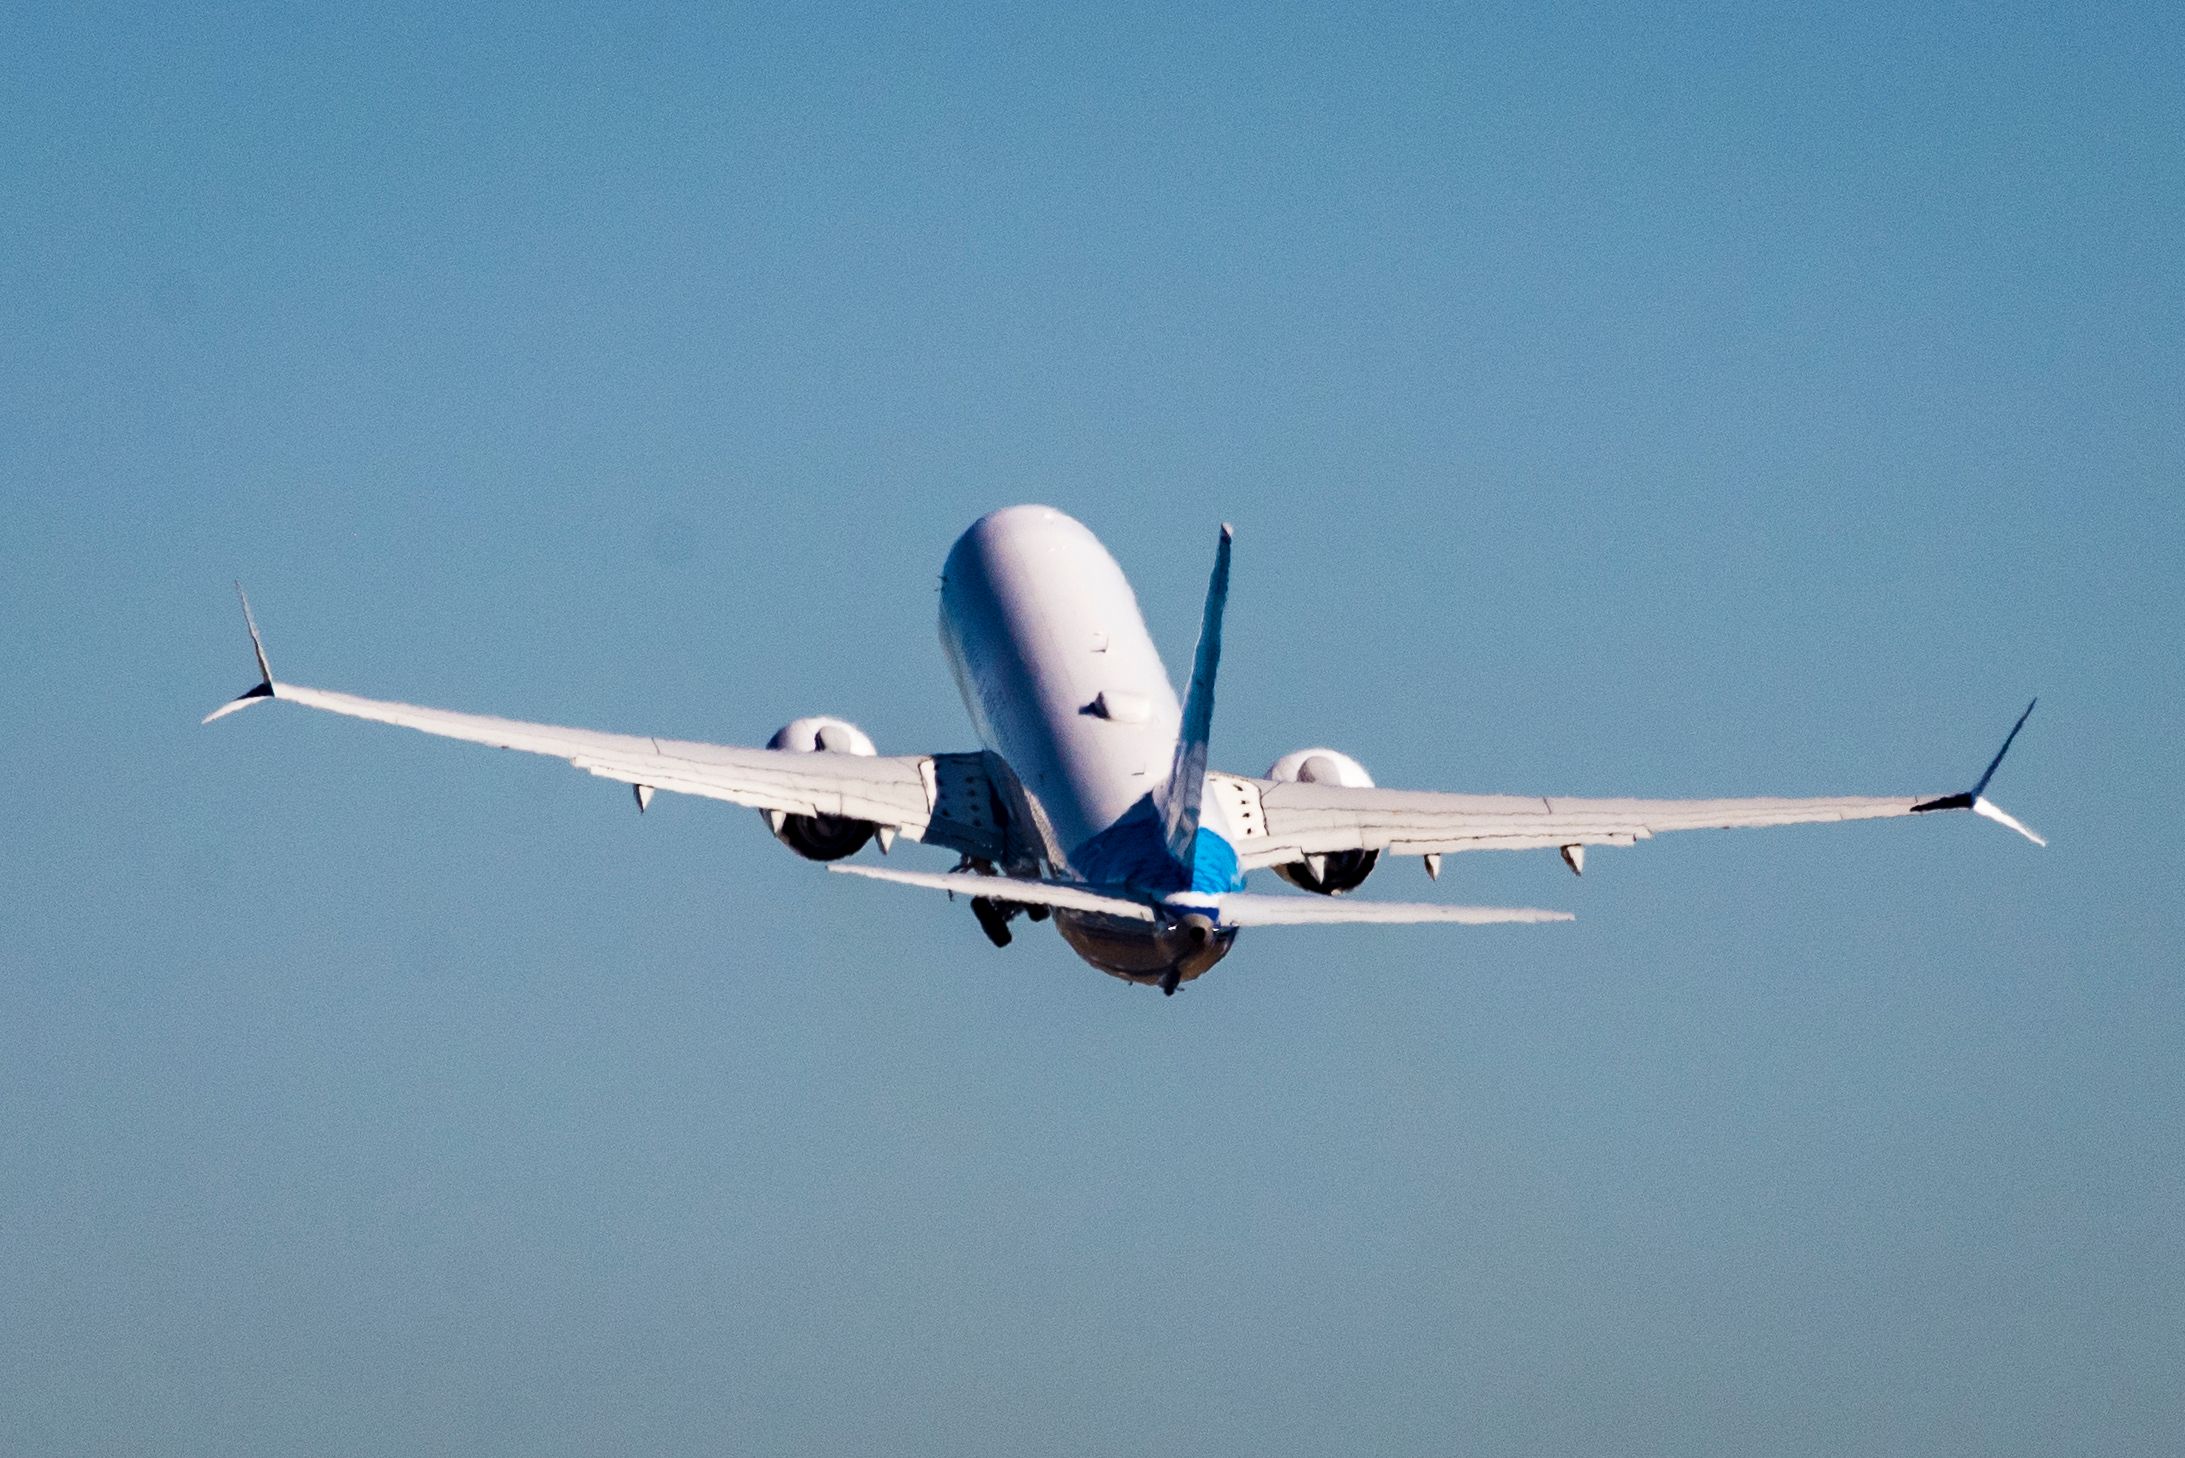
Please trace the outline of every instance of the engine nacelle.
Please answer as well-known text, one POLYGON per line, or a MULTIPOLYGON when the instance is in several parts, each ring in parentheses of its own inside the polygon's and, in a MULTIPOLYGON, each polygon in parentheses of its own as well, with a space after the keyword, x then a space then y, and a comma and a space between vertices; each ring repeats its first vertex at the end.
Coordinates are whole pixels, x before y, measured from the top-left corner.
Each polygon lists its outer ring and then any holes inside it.
MULTIPOLYGON (((1350 850, 1312 857, 1308 860, 1274 867, 1275 874, 1302 890, 1330 896, 1350 891, 1362 885, 1376 866, 1378 850, 1350 850)), ((1278 759, 1270 768, 1266 777, 1277 782, 1327 784, 1361 788, 1374 785, 1369 773, 1354 758, 1325 747, 1295 751, 1278 759)))
MULTIPOLYGON (((871 822, 823 814, 810 816, 764 810, 763 815, 775 837, 799 856, 812 861, 833 861, 847 857, 863 847, 875 835, 876 827, 871 822)), ((824 716, 798 718, 776 732, 768 742, 767 748, 795 752, 821 752, 871 756, 877 753, 874 743, 863 731, 847 721, 824 716)))

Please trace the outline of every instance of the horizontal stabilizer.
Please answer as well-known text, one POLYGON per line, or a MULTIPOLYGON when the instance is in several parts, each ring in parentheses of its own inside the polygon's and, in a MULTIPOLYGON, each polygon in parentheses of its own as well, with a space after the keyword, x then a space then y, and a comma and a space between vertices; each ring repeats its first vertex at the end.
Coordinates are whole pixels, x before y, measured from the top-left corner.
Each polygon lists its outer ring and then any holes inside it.
POLYGON ((1150 922, 1157 919, 1151 906, 1069 883, 960 872, 930 873, 839 862, 828 865, 830 872, 927 888, 989 900, 1090 912, 1150 922))
POLYGON ((1246 893, 1233 893, 1209 896, 1171 896, 1166 903, 1173 909, 1208 912, 1220 925, 1240 927, 1254 926, 1359 923, 1403 924, 1424 923, 1492 924, 1566 922, 1574 920, 1572 913, 1530 908, 1509 908, 1423 903, 1406 903, 1246 893))

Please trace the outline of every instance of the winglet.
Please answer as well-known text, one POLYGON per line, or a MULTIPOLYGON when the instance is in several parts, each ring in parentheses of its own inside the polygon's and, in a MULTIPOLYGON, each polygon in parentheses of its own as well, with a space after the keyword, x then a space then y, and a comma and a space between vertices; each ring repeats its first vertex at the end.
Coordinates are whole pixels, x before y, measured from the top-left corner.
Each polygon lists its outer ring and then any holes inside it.
POLYGON ((2031 700, 2016 722, 2003 743, 1970 793, 1975 801, 1979 800, 2038 701, 2037 697, 2031 700))
POLYGON ((1972 789, 1968 792, 1927 802, 1913 807, 1916 812, 1949 809, 1967 809, 2017 832, 2037 845, 2046 847, 2047 843, 2044 838, 1984 797, 1984 792, 2038 702, 2037 698, 2028 704, 1972 789))
POLYGON ((207 724, 247 706, 255 701, 277 697, 278 693, 247 596, 241 584, 237 580, 236 587, 262 679, 259 684, 208 714, 200 723, 207 724))
POLYGON ((1162 800, 1164 839, 1174 861, 1188 869, 1194 864, 1216 678, 1220 660, 1223 616, 1229 587, 1233 527, 1226 522, 1221 525, 1216 562, 1210 578, 1192 672, 1183 709, 1175 757, 1162 800))
POLYGON ((1985 799, 1983 793, 2037 703, 2036 697, 2021 715, 1971 792, 1974 812, 2016 831, 2037 845, 2046 847, 2045 839, 1999 807, 1985 799))
POLYGON ((2002 809, 1984 798, 1976 798, 1971 808, 1976 813, 2017 832, 2038 846, 2046 847, 2047 843, 2043 837, 2002 809))

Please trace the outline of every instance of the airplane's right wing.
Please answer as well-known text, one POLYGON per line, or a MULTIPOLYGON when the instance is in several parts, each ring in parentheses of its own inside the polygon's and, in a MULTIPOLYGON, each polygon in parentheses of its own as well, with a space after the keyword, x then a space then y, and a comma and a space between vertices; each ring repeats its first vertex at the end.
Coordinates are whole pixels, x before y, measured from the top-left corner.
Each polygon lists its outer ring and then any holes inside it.
POLYGON ((1815 823, 1908 815, 1933 802, 1932 797, 1840 797, 1821 799, 1660 800, 1462 795, 1297 783, 1245 782, 1256 794, 1264 830, 1238 839, 1239 861, 1246 869, 1299 862, 1313 856, 1361 849, 1422 856, 1474 850, 1509 850, 1604 845, 1627 846, 1664 831, 1815 823))
POLYGON ((1240 864, 1247 869, 1296 863, 1317 856, 1361 849, 1427 857, 1469 850, 1564 848, 1576 864, 1584 846, 1626 846, 1667 831, 1771 826, 1904 816, 1944 810, 1971 810, 2044 844, 2037 835, 1983 797, 1983 792, 2027 716, 2023 715, 1973 790, 1956 794, 1676 800, 1447 794, 1305 782, 1279 782, 1224 775, 1208 776, 1209 796, 1218 800, 1232 832, 1240 864))

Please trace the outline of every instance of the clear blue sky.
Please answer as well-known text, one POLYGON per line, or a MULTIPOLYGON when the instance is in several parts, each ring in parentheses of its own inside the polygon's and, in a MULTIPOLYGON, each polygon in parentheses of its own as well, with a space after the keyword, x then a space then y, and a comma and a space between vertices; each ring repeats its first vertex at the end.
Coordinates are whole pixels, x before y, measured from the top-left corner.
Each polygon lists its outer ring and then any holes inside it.
POLYGON ((2174 6, 1687 8, 811 8, 18 6, 0 65, 0 1450, 25 1453, 2038 1453, 2166 1451, 2185 1429, 2185 899, 2177 873, 2185 581, 2185 28, 2174 6), (1683 837, 1596 855, 1576 882, 1547 853, 1388 866, 1364 894, 1568 906, 1573 927, 1262 932, 1173 1001, 1095 975, 1041 929, 994 954, 961 906, 818 874, 741 811, 665 798, 641 821, 624 791, 554 765, 281 710, 196 726, 252 677, 228 579, 251 584, 277 669, 300 682, 562 722, 755 743, 796 713, 846 713, 891 752, 969 747, 933 633, 935 571, 954 533, 985 509, 1030 498, 1082 516, 1124 562, 1173 667, 1186 659, 1217 521, 1240 528, 1216 761, 1251 772, 1294 746, 1333 742, 1399 786, 1673 794, 1962 789, 2032 692, 2044 699, 1993 793, 2055 842, 2046 853, 1976 819, 1683 837))

